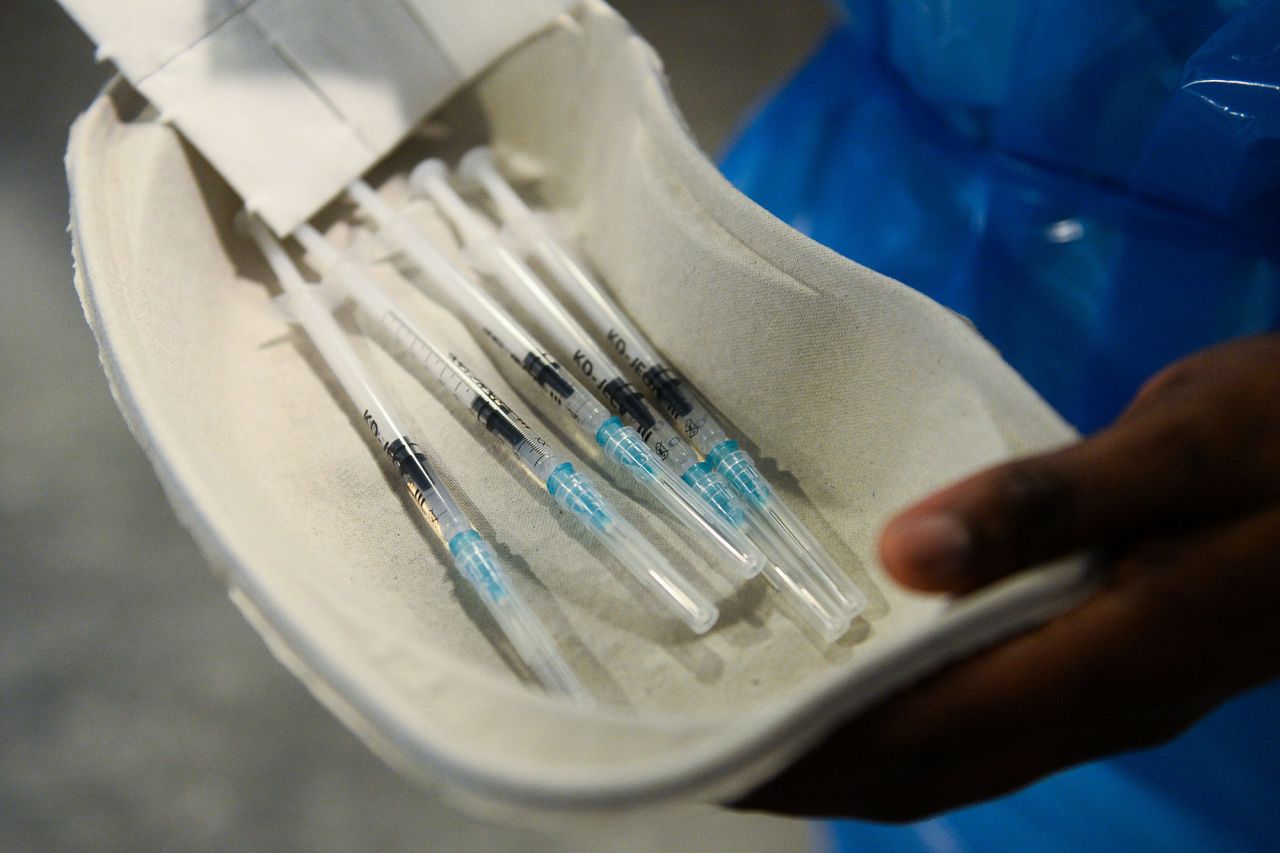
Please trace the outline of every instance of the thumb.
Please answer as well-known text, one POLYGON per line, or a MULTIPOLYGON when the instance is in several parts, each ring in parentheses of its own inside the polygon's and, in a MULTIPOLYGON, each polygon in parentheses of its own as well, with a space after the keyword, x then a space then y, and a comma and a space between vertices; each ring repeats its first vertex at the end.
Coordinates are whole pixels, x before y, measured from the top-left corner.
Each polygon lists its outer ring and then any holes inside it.
POLYGON ((1147 414, 1134 411, 1094 437, 1054 452, 1005 464, 976 474, 929 497, 898 515, 884 530, 880 544, 881 560, 890 574, 905 585, 927 591, 963 592, 1015 571, 1077 551, 1124 543, 1142 535, 1212 520, 1262 497, 1261 490, 1240 490, 1242 454, 1225 452, 1222 418, 1197 417, 1194 411, 1156 406, 1147 414))

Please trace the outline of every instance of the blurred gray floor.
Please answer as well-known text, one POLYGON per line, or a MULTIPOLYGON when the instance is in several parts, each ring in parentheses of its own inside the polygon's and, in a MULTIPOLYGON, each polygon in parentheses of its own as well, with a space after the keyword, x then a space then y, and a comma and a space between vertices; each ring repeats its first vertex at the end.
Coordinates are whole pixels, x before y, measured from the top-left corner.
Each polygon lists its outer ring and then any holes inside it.
MULTIPOLYGON (((91 46, 51 0, 6 0, 0 9, 0 262, 0 445, 0 850, 260 849, 333 851, 403 849, 446 851, 523 850, 806 850, 813 841, 805 824, 708 810, 674 820, 551 836, 479 824, 397 777, 350 735, 276 662, 234 608, 166 504, 146 462, 113 406, 71 284, 62 153, 70 120, 88 102, 108 72, 93 65, 91 46)), ((631 0, 615 3, 664 55, 676 95, 704 147, 715 151, 745 106, 802 57, 822 28, 825 12, 816 0, 631 0)))

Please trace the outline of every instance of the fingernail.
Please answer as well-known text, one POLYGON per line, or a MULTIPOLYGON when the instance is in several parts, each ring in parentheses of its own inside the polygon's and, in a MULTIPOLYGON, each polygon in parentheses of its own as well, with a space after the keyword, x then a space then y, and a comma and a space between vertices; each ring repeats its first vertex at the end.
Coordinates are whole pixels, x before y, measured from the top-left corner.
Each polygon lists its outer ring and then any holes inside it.
POLYGON ((947 514, 934 514, 900 520, 892 526, 892 534, 900 544, 900 554, 920 575, 941 581, 963 577, 967 572, 972 543, 971 531, 957 517, 947 514))

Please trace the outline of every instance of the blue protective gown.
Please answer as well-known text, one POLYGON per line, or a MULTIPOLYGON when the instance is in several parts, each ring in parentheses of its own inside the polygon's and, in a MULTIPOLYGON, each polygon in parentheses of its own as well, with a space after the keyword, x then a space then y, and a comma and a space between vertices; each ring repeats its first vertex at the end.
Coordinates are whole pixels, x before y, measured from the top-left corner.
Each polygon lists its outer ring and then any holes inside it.
MULTIPOLYGON (((728 179, 779 217, 842 254, 905 283, 968 316, 1050 403, 1085 433, 1112 421, 1146 378, 1178 357, 1231 337, 1280 329, 1280 2, 1235 0, 846 0, 847 19, 788 84, 759 110, 722 158, 728 179)), ((833 824, 832 833, 850 850, 1280 849, 1280 683, 1235 699, 1171 745, 1070 770, 1006 798, 902 829, 852 822, 833 824)))

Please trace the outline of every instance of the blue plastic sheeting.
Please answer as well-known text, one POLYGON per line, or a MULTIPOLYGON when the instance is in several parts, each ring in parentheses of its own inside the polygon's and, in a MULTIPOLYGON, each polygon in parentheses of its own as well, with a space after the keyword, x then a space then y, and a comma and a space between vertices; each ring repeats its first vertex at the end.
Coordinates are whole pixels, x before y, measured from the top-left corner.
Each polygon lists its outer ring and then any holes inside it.
MULTIPOLYGON (((1064 416, 1087 432, 1112 421, 1146 377, 1185 354, 1232 337, 1280 328, 1280 2, 1231 0, 1039 0, 845 0, 849 17, 787 86, 762 108, 722 159, 726 177, 780 218, 852 259, 902 281, 966 315, 1064 416)), ((832 839, 847 850, 1280 850, 1280 685, 1273 684, 1228 703, 1171 745, 1073 769, 1001 800, 902 828, 849 822, 831 824, 832 839)))
POLYGON ((968 316, 1053 405, 1082 430, 1093 430, 1114 418, 1144 379, 1179 356, 1233 336, 1280 327, 1280 2, 1255 3, 1232 14, 1210 3, 1037 3, 967 0, 888 4, 889 12, 866 0, 871 11, 831 36, 815 57, 742 134, 721 164, 730 180, 785 221, 845 255, 910 285, 968 316), (1182 9, 1147 20, 1135 8, 1182 9), (1045 21, 1027 9, 1049 9, 1045 21))
POLYGON ((1280 77, 1280 3, 1237 0, 1076 0, 1070 3, 1041 0, 846 0, 851 32, 917 98, 957 133, 1053 169, 1262 229, 1280 224, 1280 110, 1275 106, 1280 77))

